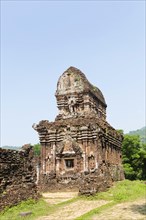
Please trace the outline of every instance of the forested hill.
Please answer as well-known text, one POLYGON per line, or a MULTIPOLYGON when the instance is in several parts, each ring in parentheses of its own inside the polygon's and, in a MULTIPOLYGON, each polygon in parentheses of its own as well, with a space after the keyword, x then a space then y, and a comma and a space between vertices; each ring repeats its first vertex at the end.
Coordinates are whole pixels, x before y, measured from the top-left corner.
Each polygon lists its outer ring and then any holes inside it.
POLYGON ((139 135, 142 142, 145 143, 146 143, 146 126, 142 128, 134 131, 131 131, 127 134, 132 135, 139 135))
POLYGON ((2 146, 1 148, 5 149, 16 150, 20 150, 21 148, 22 147, 14 146, 2 146))

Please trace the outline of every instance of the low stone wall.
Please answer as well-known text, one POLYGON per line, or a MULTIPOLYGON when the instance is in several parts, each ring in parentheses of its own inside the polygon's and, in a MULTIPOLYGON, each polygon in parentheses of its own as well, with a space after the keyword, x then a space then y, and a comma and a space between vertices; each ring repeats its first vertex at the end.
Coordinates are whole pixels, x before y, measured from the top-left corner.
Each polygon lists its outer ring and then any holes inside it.
POLYGON ((10 150, 8 150, 0 148, 0 211, 4 209, 5 207, 9 207, 17 204, 20 202, 29 198, 33 198, 35 199, 38 197, 36 181, 36 169, 34 160, 34 156, 32 147, 29 145, 24 145, 20 151, 10 150))

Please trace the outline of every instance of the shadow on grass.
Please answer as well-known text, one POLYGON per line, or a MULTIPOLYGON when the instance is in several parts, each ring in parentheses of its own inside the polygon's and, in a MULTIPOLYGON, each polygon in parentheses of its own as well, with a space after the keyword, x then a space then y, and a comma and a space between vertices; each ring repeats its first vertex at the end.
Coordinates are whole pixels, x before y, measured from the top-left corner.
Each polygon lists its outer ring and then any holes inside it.
POLYGON ((131 209, 134 213, 138 213, 144 215, 146 215, 146 201, 144 204, 140 205, 133 205, 130 207, 131 209))

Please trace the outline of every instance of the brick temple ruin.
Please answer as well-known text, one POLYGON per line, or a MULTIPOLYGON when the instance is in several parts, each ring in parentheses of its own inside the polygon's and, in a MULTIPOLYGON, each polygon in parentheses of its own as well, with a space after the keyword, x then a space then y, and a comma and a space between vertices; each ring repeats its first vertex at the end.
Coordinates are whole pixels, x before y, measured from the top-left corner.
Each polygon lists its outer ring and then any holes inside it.
POLYGON ((106 120, 106 108, 107 106, 102 92, 88 81, 86 77, 78 68, 70 67, 61 75, 58 81, 56 93, 57 105, 59 112, 54 122, 50 122, 46 120, 40 121, 38 125, 34 124, 33 128, 38 132, 41 146, 40 185, 45 189, 57 189, 78 188, 81 194, 93 193, 99 191, 105 190, 106 188, 111 186, 113 181, 123 180, 124 176, 121 161, 121 151, 122 135, 113 128, 106 120))

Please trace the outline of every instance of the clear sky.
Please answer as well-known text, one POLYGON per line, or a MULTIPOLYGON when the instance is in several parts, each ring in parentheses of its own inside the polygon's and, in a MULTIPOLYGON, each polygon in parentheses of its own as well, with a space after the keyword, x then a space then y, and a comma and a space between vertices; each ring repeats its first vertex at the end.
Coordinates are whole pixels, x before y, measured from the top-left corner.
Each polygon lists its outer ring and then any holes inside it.
POLYGON ((55 92, 58 78, 68 67, 74 66, 84 72, 90 82, 98 87, 103 92, 107 105, 107 119, 110 124, 117 129, 123 129, 125 133, 131 130, 139 129, 145 125, 145 5, 145 1, 1 1, 1 145, 10 145, 21 146, 27 143, 35 144, 39 142, 38 134, 32 129, 32 124, 44 120, 53 121, 58 111, 56 105, 55 92))

